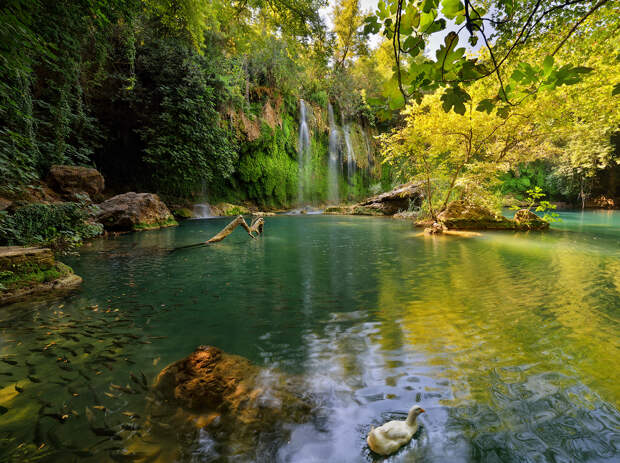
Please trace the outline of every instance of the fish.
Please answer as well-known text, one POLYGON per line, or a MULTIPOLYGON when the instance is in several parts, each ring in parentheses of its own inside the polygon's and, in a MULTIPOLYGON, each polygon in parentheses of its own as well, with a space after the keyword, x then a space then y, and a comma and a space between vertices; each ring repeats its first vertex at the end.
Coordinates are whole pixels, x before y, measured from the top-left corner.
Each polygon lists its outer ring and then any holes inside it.
POLYGON ((126 393, 132 394, 136 394, 137 392, 128 386, 122 386, 114 384, 110 384, 110 387, 113 389, 119 390, 126 393))
POLYGON ((146 388, 144 384, 131 372, 130 373, 130 377, 132 381, 140 387, 146 390, 146 388))
POLYGON ((9 372, 0 372, 0 375, 5 376, 13 376, 13 373, 9 372))
POLYGON ((35 426, 34 432, 33 443, 38 447, 40 447, 45 444, 44 440, 43 439, 43 433, 41 429, 40 419, 37 419, 35 426))
POLYGON ((105 406, 101 405, 94 405, 93 408, 94 409, 104 412, 108 410, 107 409, 105 406))
POLYGON ((54 419, 60 423, 63 424, 69 417, 69 415, 65 414, 66 415, 61 415, 58 413, 47 413, 40 415, 43 417, 48 417, 54 419))
POLYGON ((51 429, 47 431, 47 438, 54 448, 58 449, 62 449, 64 447, 63 446, 60 440, 56 434, 54 433, 52 429, 51 429))
POLYGON ((128 453, 114 452, 110 452, 109 455, 114 461, 121 462, 129 462, 143 459, 146 455, 143 453, 128 453))
POLYGON ((126 411, 122 411, 124 412, 120 413, 132 419, 136 419, 140 418, 140 415, 134 412, 126 411))
POLYGON ((31 382, 36 383, 41 383, 41 380, 35 376, 29 375, 27 377, 31 382))
POLYGON ((17 361, 3 358, 2 361, 3 362, 8 364, 12 366, 18 365, 18 363, 17 361))
POLYGON ((120 397, 118 396, 108 392, 104 392, 105 395, 110 398, 117 399, 120 397))
POLYGON ((141 378, 142 382, 145 388, 146 387, 148 386, 148 382, 146 377, 144 373, 140 370, 141 378))

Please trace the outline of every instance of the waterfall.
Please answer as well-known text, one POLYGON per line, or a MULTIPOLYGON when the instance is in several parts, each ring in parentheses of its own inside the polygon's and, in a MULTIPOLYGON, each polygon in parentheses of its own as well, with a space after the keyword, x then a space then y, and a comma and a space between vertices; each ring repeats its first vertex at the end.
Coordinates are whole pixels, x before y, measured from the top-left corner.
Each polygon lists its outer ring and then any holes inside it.
POLYGON ((332 104, 328 103, 329 138, 329 149, 328 172, 328 201, 335 204, 340 203, 338 181, 339 172, 341 165, 339 153, 339 135, 337 127, 335 123, 332 104))
POLYGON ((300 124, 299 129, 298 152, 299 177, 298 188, 298 202, 301 206, 308 198, 310 178, 309 171, 311 158, 310 147, 310 135, 307 121, 306 108, 304 100, 300 98, 300 124))
POLYGON ((202 204, 197 204, 193 205, 193 217, 197 219, 199 219, 210 218, 215 217, 212 213, 210 205, 206 203, 200 203, 202 204))
POLYGON ((347 153, 347 177, 349 185, 352 185, 355 171, 356 167, 355 156, 350 137, 350 124, 344 122, 344 117, 342 118, 343 124, 343 129, 345 142, 347 153))

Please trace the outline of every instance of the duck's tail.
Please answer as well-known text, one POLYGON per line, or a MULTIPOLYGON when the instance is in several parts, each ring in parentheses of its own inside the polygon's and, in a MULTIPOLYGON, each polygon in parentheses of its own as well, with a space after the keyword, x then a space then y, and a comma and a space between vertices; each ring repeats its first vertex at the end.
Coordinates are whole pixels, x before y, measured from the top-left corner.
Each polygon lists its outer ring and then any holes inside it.
POLYGON ((367 443, 371 450, 375 451, 376 447, 375 434, 374 435, 375 429, 374 427, 371 427, 371 431, 369 433, 367 437, 367 443))

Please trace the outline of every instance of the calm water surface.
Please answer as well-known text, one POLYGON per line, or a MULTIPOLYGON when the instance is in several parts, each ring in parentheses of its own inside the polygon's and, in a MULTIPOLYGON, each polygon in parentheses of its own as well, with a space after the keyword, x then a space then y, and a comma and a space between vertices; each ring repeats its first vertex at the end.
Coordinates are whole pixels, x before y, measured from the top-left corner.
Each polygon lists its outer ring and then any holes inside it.
POLYGON ((172 461, 359 462, 376 460, 364 443, 369 428, 404 415, 417 401, 428 411, 419 418, 423 426, 415 439, 388 462, 620 462, 620 316, 620 214, 616 212, 566 213, 550 233, 487 232, 475 237, 419 237, 408 222, 375 218, 326 216, 268 216, 264 236, 253 241, 239 230, 217 245, 168 253, 167 249, 204 240, 222 229, 227 219, 187 221, 177 228, 139 233, 91 243, 78 256, 63 259, 85 278, 81 291, 65 299, 0 307, 0 461, 172 461), (283 434, 262 436, 249 452, 208 430, 189 432, 174 429, 155 438, 148 422, 142 376, 150 383, 164 366, 191 353, 199 344, 212 344, 267 368, 303 378, 305 388, 321 403, 316 418, 305 424, 287 426, 283 434))

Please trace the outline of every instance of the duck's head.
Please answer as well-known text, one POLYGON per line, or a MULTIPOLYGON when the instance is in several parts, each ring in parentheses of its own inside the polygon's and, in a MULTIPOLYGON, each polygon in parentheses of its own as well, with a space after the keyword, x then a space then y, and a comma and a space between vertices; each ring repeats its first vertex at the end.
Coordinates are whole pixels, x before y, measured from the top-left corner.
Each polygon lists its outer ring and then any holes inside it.
POLYGON ((414 405, 409 411, 407 420, 409 423, 413 423, 420 414, 426 412, 423 408, 418 405, 414 405))

